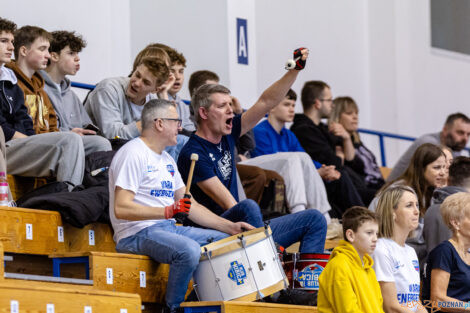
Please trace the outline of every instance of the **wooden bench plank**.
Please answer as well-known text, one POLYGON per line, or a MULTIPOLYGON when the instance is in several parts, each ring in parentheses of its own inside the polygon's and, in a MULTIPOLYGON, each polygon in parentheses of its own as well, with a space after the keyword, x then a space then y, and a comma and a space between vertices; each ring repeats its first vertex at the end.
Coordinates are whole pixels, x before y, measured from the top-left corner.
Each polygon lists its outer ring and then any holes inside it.
POLYGON ((221 312, 226 313, 252 312, 261 313, 307 313, 317 312, 317 307, 296 305, 291 305, 270 303, 258 302, 234 301, 203 301, 199 302, 185 302, 180 305, 185 308, 196 307, 213 307, 217 306, 221 308, 221 312))
POLYGON ((141 313, 141 303, 140 298, 137 294, 132 294, 109 292, 91 289, 87 290, 76 288, 74 286, 58 287, 47 286, 47 283, 39 284, 26 281, 9 281, 5 280, 0 283, 0 313, 12 313, 12 306, 17 305, 20 312, 34 313, 39 312, 47 312, 47 306, 53 304, 54 306, 54 312, 87 312, 85 306, 91 307, 90 313, 96 312, 113 313, 119 312, 136 313, 141 313))
POLYGON ((94 223, 87 225, 83 228, 77 228, 67 224, 64 225, 64 229, 66 246, 67 251, 79 252, 92 251, 112 252, 116 252, 115 247, 115 243, 113 239, 113 232, 111 226, 107 224, 97 223, 94 223))
MULTIPOLYGON (((168 281, 169 269, 169 264, 160 264, 154 261, 149 256, 131 254, 102 252, 95 252, 75 252, 50 255, 51 258, 77 257, 85 256, 89 256, 89 267, 90 275, 89 279, 93 281, 93 286, 98 289, 103 290, 117 291, 133 293, 138 293, 141 297, 143 302, 150 302, 163 303, 166 291, 166 286, 168 281)), ((192 284, 190 283, 187 293, 187 296, 192 289, 192 284)))
POLYGON ((61 218, 58 212, 42 210, 38 210, 22 208, 0 207, 0 239, 3 243, 4 251, 15 253, 22 253, 48 255, 54 253, 62 253, 66 251, 64 241, 59 236, 59 227, 63 227, 61 218))

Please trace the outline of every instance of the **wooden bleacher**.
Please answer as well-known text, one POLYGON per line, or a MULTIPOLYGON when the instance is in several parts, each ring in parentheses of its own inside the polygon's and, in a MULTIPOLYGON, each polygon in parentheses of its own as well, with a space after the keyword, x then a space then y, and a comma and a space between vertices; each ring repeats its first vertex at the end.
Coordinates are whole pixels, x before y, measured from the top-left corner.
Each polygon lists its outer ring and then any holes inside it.
POLYGON ((3 246, 0 242, 0 312, 45 312, 49 313, 56 312, 104 312, 137 313, 141 312, 141 300, 139 295, 130 293, 113 292, 98 290, 90 286, 81 285, 70 283, 65 283, 42 281, 33 281, 27 280, 35 278, 24 275, 23 279, 5 277, 4 266, 4 255, 3 246))
MULTIPOLYGON (((148 257, 139 255, 116 253, 112 230, 109 225, 97 223, 91 224, 81 229, 63 223, 59 212, 21 208, 0 207, 0 312, 13 312, 10 308, 18 303, 20 312, 47 312, 46 304, 54 304, 55 312, 86 312, 84 306, 90 306, 93 312, 152 312, 152 307, 158 307, 164 300, 170 265, 156 263, 148 257), (54 261, 74 258, 74 264, 62 264, 60 269, 61 275, 54 276, 54 261), (4 262, 3 258, 6 253, 8 261, 4 262)), ((219 308, 228 312, 237 312, 248 310, 256 312, 316 312, 316 308, 312 307, 289 306, 263 303, 240 303, 233 302, 220 304, 219 308)))

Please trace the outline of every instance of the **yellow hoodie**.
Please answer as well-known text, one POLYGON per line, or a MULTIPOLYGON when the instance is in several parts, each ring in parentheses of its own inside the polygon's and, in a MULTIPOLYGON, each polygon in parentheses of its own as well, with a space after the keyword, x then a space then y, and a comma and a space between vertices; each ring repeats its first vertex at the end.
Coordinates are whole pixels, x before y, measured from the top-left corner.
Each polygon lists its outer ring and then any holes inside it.
POLYGON ((363 265, 360 258, 355 248, 348 242, 341 240, 339 245, 334 249, 326 266, 319 278, 318 308, 318 312, 331 313, 329 312, 342 313, 350 312, 373 313, 379 313, 383 312, 383 300, 379 284, 372 266, 373 262, 372 258, 367 254, 363 257, 364 264, 363 265))

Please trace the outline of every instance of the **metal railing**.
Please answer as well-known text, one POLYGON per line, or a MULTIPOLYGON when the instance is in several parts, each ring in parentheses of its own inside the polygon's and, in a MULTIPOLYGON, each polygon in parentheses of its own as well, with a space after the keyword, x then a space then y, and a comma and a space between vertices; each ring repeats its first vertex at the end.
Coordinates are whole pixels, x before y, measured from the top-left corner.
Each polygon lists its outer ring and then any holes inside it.
POLYGON ((386 158, 385 145, 384 138, 390 138, 409 141, 413 141, 417 138, 413 137, 405 136, 396 134, 379 131, 376 131, 367 129, 359 128, 357 132, 361 133, 378 136, 379 142, 381 160, 381 164, 383 167, 387 167, 386 158))

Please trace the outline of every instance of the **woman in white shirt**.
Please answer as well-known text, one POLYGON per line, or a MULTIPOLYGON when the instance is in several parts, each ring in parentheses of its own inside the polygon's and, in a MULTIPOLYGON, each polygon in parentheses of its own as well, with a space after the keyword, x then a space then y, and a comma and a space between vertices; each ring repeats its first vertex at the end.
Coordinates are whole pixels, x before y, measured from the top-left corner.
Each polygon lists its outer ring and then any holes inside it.
POLYGON ((396 312, 427 312, 419 299, 420 287, 419 263, 415 250, 411 247, 405 244, 406 240, 418 226, 419 216, 419 208, 416 194, 412 188, 404 185, 393 185, 384 190, 381 194, 376 210, 379 221, 379 238, 373 257, 376 276, 381 288, 385 313, 396 312))

